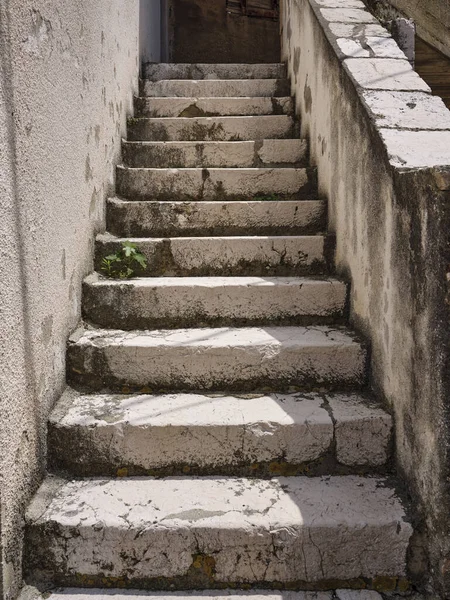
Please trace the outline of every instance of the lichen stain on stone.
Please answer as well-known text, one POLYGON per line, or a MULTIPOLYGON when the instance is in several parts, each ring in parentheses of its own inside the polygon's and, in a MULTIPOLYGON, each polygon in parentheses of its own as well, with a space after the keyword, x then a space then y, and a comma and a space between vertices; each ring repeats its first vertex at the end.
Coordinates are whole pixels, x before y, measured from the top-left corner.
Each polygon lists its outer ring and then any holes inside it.
POLYGON ((305 83, 304 90, 304 96, 305 110, 306 114, 311 112, 312 102, 312 94, 310 86, 308 84, 308 78, 307 78, 305 83))

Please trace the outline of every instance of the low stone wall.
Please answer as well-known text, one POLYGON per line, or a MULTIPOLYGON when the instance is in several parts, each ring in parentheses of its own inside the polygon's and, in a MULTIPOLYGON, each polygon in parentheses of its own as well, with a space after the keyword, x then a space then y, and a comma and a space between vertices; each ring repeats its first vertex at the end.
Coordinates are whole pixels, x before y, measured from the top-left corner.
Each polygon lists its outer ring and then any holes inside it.
POLYGON ((312 162, 319 167, 319 186, 321 195, 328 198, 330 234, 336 235, 336 265, 338 274, 351 281, 351 322, 370 340, 372 348, 371 367, 373 389, 392 410, 395 420, 397 462, 417 532, 410 553, 410 573, 412 580, 424 585, 428 582, 444 597, 450 597, 450 520, 448 448, 450 391, 447 268, 449 256, 450 206, 450 114, 440 99, 431 96, 429 88, 412 69, 392 39, 359 0, 284 0, 282 19, 282 58, 287 62, 297 109, 302 119, 301 134, 310 137, 312 162))
POLYGON ((120 155, 120 135, 125 133, 126 115, 132 111, 132 95, 137 86, 138 66, 138 0, 70 0, 0 0, 0 421, 0 445, 1 543, 0 572, 4 598, 14 598, 21 585, 22 528, 24 510, 39 482, 45 465, 47 416, 65 383, 65 350, 67 337, 79 320, 82 278, 92 269, 92 245, 95 231, 103 227, 104 200, 114 181, 114 167, 120 155))

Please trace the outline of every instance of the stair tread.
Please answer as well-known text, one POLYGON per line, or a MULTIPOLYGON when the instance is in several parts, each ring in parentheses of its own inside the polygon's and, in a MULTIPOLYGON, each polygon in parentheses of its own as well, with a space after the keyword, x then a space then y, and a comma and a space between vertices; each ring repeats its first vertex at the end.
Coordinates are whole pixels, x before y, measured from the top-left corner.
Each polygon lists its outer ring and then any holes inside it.
POLYGON ((291 349, 312 347, 335 348, 344 348, 348 346, 360 346, 361 342, 353 331, 343 327, 317 326, 304 327, 300 326, 295 326, 269 327, 251 327, 235 328, 231 327, 211 328, 199 328, 168 330, 140 330, 130 331, 106 329, 90 329, 80 328, 69 339, 75 344, 91 344, 97 347, 106 345, 136 347, 192 347, 203 348, 258 347, 266 348, 268 344, 275 347, 284 346, 291 349))
POLYGON ((31 566, 36 565, 44 572, 49 569, 53 575, 70 578, 73 573, 88 575, 95 585, 95 574, 102 572, 97 580, 118 577, 131 580, 169 579, 186 576, 198 555, 215 557, 212 578, 218 582, 274 582, 340 580, 378 576, 404 576, 406 568, 406 553, 412 530, 400 501, 390 483, 383 478, 340 477, 310 478, 298 477, 263 480, 221 477, 191 478, 87 479, 80 481, 67 481, 49 477, 43 484, 27 511, 28 535, 26 548, 31 566))
POLYGON ((323 278, 307 277, 265 277, 243 276, 228 277, 218 276, 178 277, 138 277, 127 280, 117 280, 101 277, 98 273, 94 273, 85 278, 85 283, 92 286, 101 287, 117 286, 122 287, 189 287, 196 286, 204 288, 249 287, 272 287, 276 286, 289 287, 294 287, 315 286, 322 288, 336 286, 346 288, 346 284, 340 280, 332 277, 323 278))
POLYGON ((334 596, 332 591, 324 592, 305 592, 254 590, 243 591, 237 590, 222 590, 218 591, 208 590, 185 591, 179 592, 153 592, 142 590, 134 590, 95 588, 91 589, 75 588, 62 588, 58 590, 37 596, 35 589, 30 596, 24 593, 20 596, 20 600, 45 600, 49 598, 56 600, 111 600, 112 596, 116 600, 140 600, 144 598, 151 600, 211 600, 219 598, 230 600, 332 600, 335 596, 339 600, 383 600, 381 595, 374 591, 365 590, 362 596, 359 590, 338 590, 334 596))
POLYGON ((127 474, 140 474, 158 470, 163 474, 186 473, 185 467, 192 473, 235 473, 278 475, 289 470, 291 475, 305 471, 294 467, 326 459, 328 464, 313 466, 312 474, 343 472, 346 467, 373 468, 384 465, 389 455, 392 424, 391 416, 369 398, 356 394, 325 394, 307 393, 285 394, 218 394, 208 395, 196 393, 146 394, 84 394, 68 388, 49 417, 50 455, 58 466, 81 475, 114 475, 125 466, 127 474))
POLYGON ((170 78, 176 78, 192 80, 208 79, 212 77, 226 79, 231 77, 238 78, 251 78, 255 77, 268 78, 281 76, 285 76, 286 66, 282 63, 257 63, 253 64, 239 63, 164 63, 150 64, 148 63, 144 65, 144 78, 153 81, 170 78))

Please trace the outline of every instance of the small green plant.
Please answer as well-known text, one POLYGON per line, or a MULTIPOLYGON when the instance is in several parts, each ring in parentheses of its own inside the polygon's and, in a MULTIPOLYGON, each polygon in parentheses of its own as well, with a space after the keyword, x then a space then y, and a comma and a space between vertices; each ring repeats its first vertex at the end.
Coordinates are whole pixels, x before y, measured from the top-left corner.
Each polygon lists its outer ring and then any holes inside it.
POLYGON ((138 265, 144 270, 147 266, 147 260, 145 256, 134 243, 127 241, 122 243, 122 247, 114 253, 103 258, 101 269, 107 278, 126 279, 133 277, 135 271, 134 270, 138 265))
POLYGON ((277 201, 281 200, 280 196, 272 193, 273 194, 258 194, 252 198, 254 199, 252 200, 259 201, 268 201, 266 202, 273 201, 277 201))

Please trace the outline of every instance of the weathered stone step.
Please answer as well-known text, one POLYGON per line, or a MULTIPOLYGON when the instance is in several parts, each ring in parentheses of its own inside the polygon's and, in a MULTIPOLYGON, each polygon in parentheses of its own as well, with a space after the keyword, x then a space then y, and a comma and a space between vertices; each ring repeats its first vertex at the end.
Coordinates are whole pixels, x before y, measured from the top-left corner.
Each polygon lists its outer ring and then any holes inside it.
POLYGON ((254 141, 206 141, 202 142, 194 141, 122 141, 122 154, 125 165, 140 168, 154 167, 163 168, 193 168, 224 167, 229 168, 297 166, 308 166, 308 145, 305 139, 267 139, 254 141))
POLYGON ((287 96, 285 97, 239 97, 235 98, 229 97, 192 98, 168 97, 160 98, 136 97, 134 103, 136 116, 147 117, 189 117, 234 116, 276 114, 293 114, 294 110, 293 97, 287 96))
POLYGON ((140 590, 106 589, 61 588, 56 591, 41 594, 34 588, 29 586, 20 594, 20 600, 72 600, 214 600, 220 597, 226 600, 383 600, 382 596, 375 591, 342 589, 340 590, 324 592, 305 592, 279 591, 273 592, 262 590, 252 590, 246 591, 222 589, 219 593, 212 591, 154 592, 140 590))
POLYGON ((144 237, 223 236, 235 236, 256 235, 260 236, 317 234, 326 230, 326 202, 321 200, 270 201, 272 200, 258 201, 253 200, 224 202, 212 201, 189 202, 147 201, 128 201, 116 198, 108 199, 106 215, 107 229, 110 233, 120 236, 144 237))
MULTIPOLYGON (((137 244, 147 259, 147 268, 143 270, 136 266, 135 276, 191 276, 238 275, 255 276, 315 274, 323 274, 326 270, 326 263, 324 253, 324 236, 268 236, 176 238, 126 238, 137 244)), ((105 234, 97 236, 95 260, 96 270, 100 272, 103 258, 116 252, 126 239, 105 234)))
POLYGON ((69 481, 47 478, 28 509, 25 545, 25 574, 29 581, 52 581, 57 585, 76 585, 104 587, 115 585, 162 589, 203 589, 223 585, 262 584, 266 586, 335 588, 340 584, 376 585, 378 578, 404 578, 406 571, 406 556, 412 531, 401 503, 390 483, 382 478, 340 477, 312 478, 297 477, 262 480, 236 478, 96 479, 69 481))
POLYGON ((290 86, 288 79, 238 79, 236 80, 163 80, 156 82, 152 82, 148 80, 141 80, 139 94, 142 97, 185 97, 189 98, 212 97, 285 97, 291 95, 290 86))
POLYGON ((265 115, 259 116, 196 117, 192 118, 177 117, 173 118, 134 118, 128 120, 127 135, 129 140, 134 141, 234 141, 291 138, 297 137, 298 132, 292 117, 288 115, 265 115))
POLYGON ((131 200, 219 200, 246 200, 252 198, 262 200, 295 199, 314 197, 317 193, 317 172, 315 168, 244 168, 240 169, 224 168, 196 169, 171 169, 133 168, 118 166, 116 172, 116 186, 118 194, 131 200))
POLYGON ((179 80, 186 79, 198 80, 209 79, 274 79, 286 77, 286 67, 283 63, 250 64, 239 63, 216 64, 161 63, 153 64, 148 62, 144 67, 144 78, 153 81, 177 79, 179 80))
POLYGON ((77 476, 153 475, 214 474, 221 475, 240 474, 265 476, 285 474, 295 475, 306 471, 315 475, 347 472, 355 467, 359 470, 381 467, 388 459, 392 425, 391 417, 379 407, 356 395, 283 394, 236 396, 224 395, 208 396, 197 394, 135 395, 81 394, 68 388, 49 419, 49 459, 53 469, 67 470, 77 476))
POLYGON ((344 283, 333 279, 325 280, 305 278, 231 277, 158 277, 133 279, 127 281, 106 279, 94 274, 86 278, 83 285, 83 314, 85 319, 100 326, 124 329, 169 328, 203 326, 270 324, 282 323, 309 324, 331 323, 343 318, 346 302, 347 288, 344 283))
POLYGON ((122 388, 160 390, 204 390, 249 391, 267 389, 284 391, 293 387, 338 389, 359 387, 366 382, 366 348, 353 334, 341 328, 318 326, 311 327, 218 328, 139 331, 79 329, 70 337, 67 355, 68 379, 77 385, 90 386, 93 390, 122 388))

